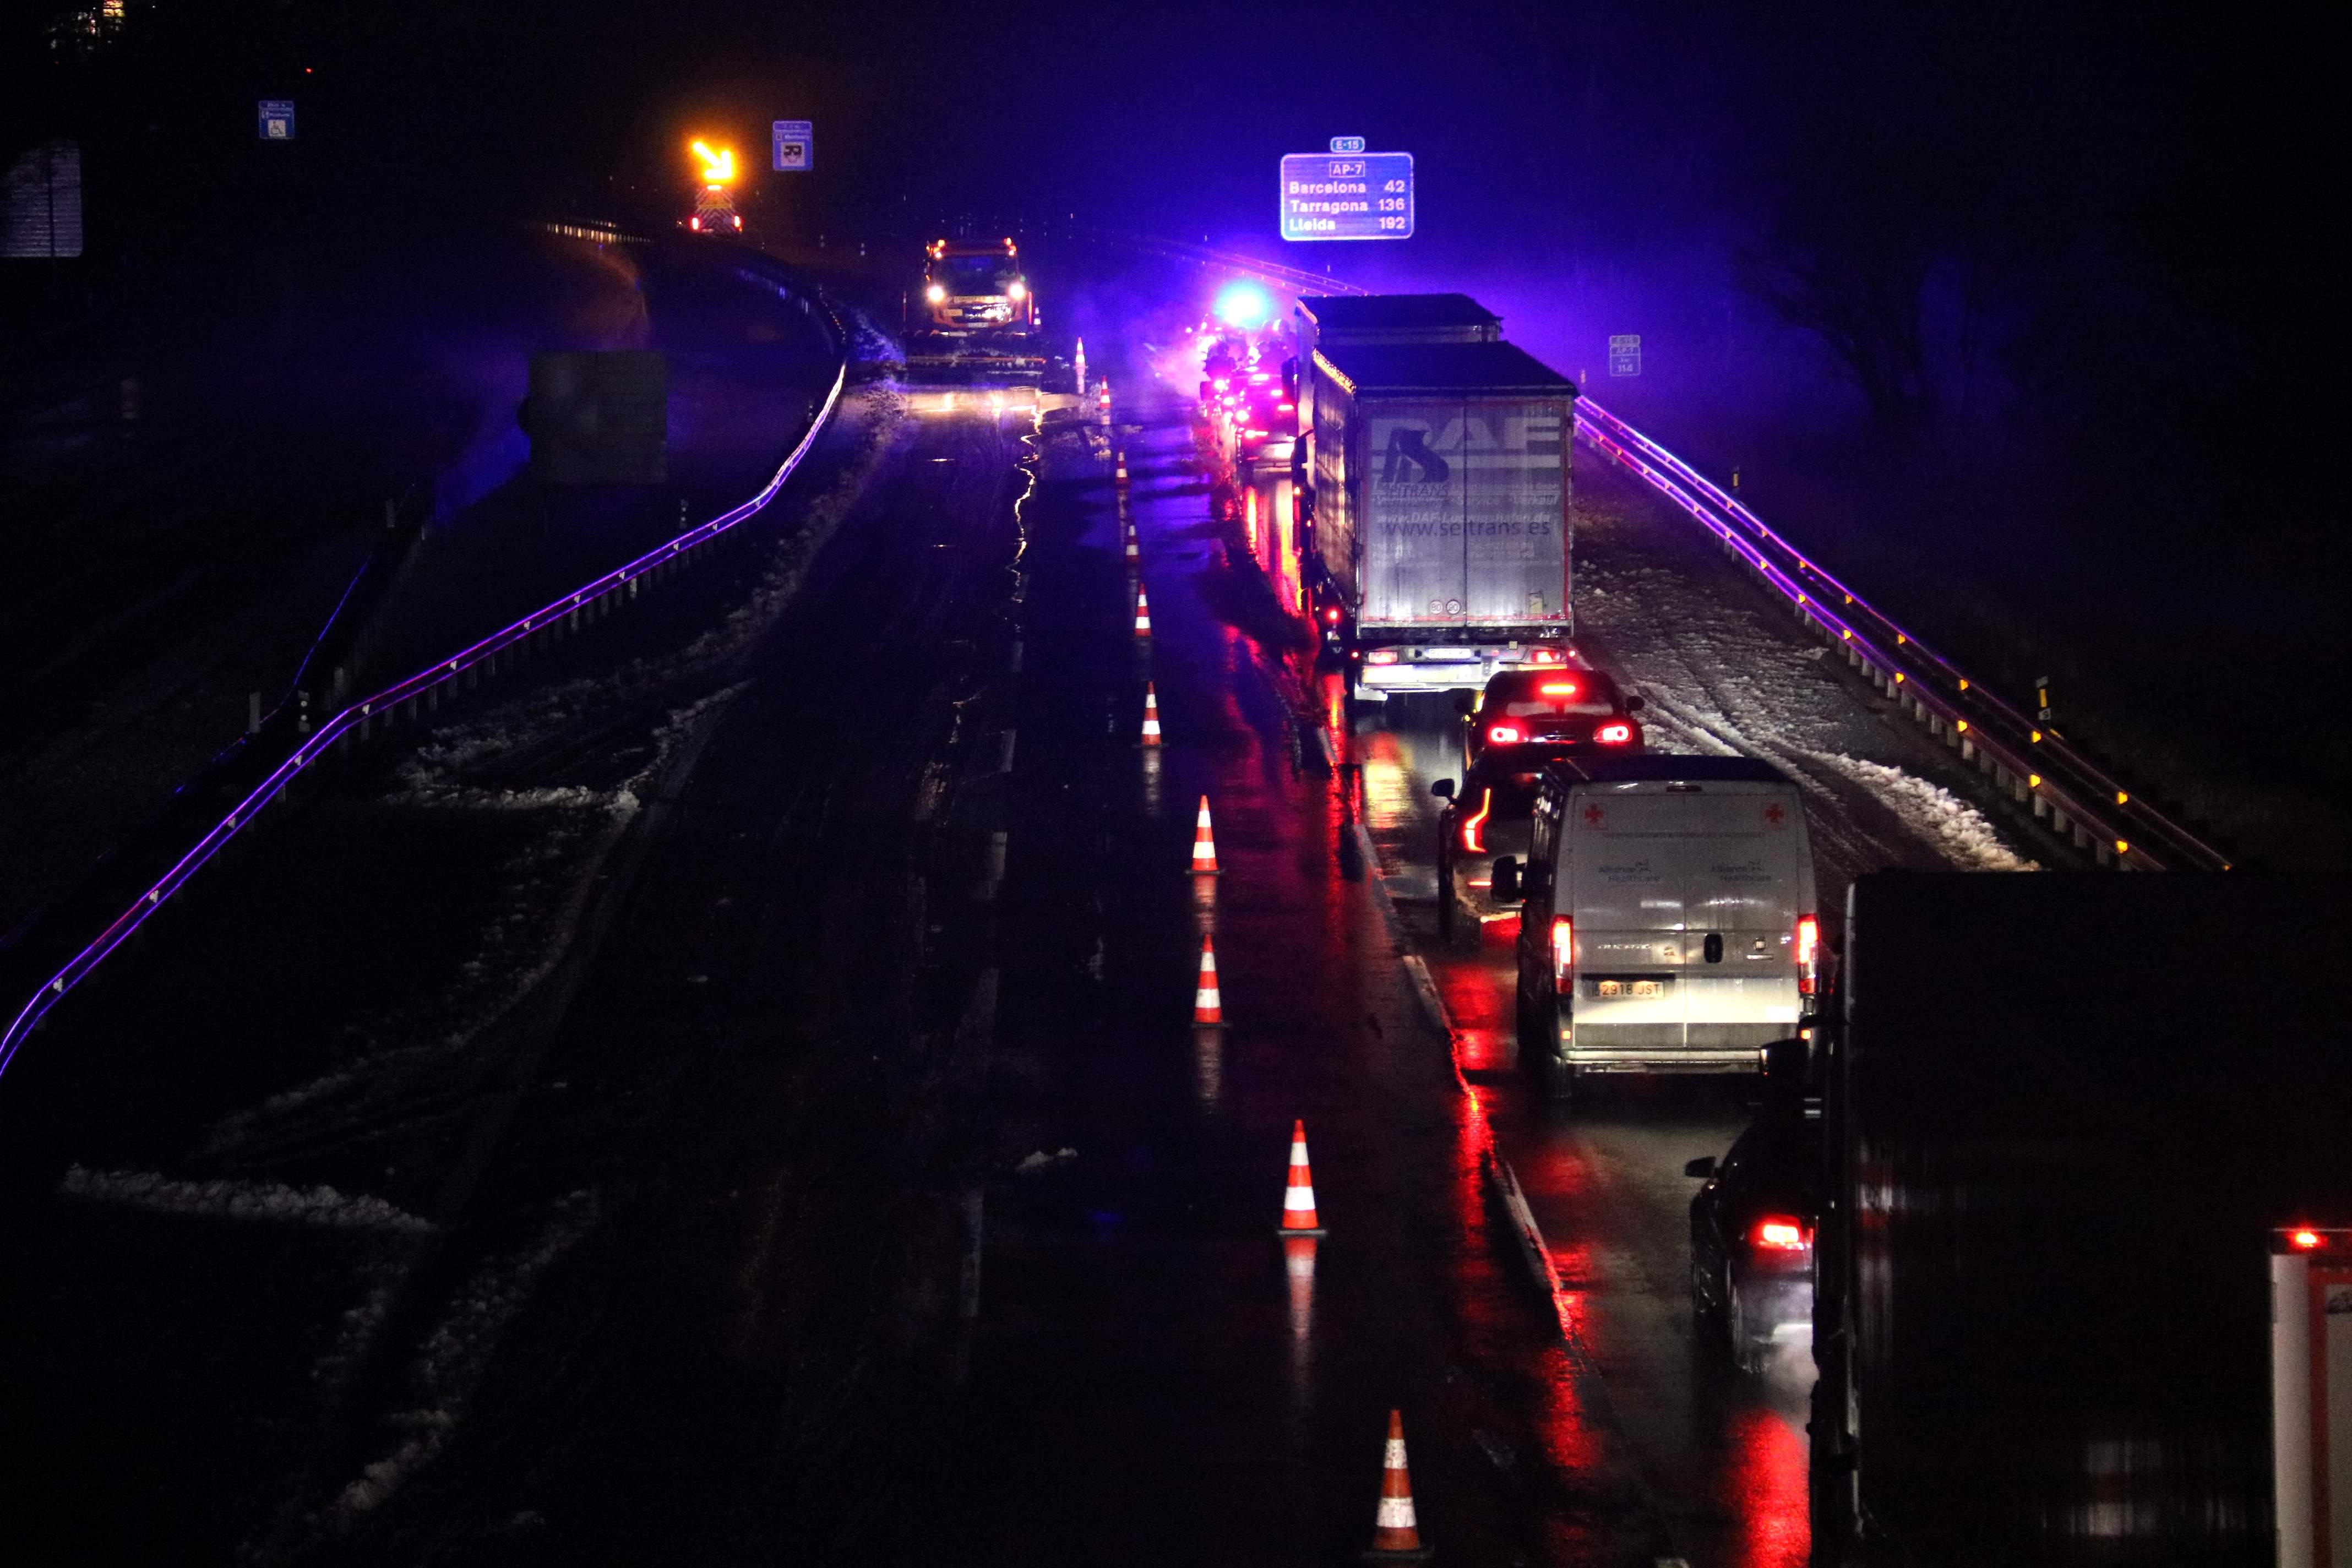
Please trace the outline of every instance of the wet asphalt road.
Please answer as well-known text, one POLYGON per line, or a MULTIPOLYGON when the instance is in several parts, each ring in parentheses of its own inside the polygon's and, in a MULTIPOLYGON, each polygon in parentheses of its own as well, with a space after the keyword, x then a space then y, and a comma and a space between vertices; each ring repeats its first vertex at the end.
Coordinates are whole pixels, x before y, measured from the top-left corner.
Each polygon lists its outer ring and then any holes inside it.
MULTIPOLYGON (((434 1308, 559 1237, 405 1494, 341 1535, 320 1532, 231 1455, 184 1464, 209 1429, 242 1433, 309 1479, 313 1509, 415 1432, 418 1365, 382 1350, 355 1405, 292 1417, 258 1396, 294 1383, 373 1263, 359 1243, 60 1205, 36 1238, 62 1274, 8 1305, 47 1343, 145 1268, 171 1294, 78 1327, 100 1385, 44 1374, 41 1410, 68 1459, 120 1466, 87 1501, 146 1500, 100 1533, 117 1544, 173 1539, 172 1505, 203 1508, 206 1540, 286 1562, 765 1562, 814 1553, 1018 1563, 1348 1562, 1370 1541, 1387 1410, 1403 1410, 1423 1531, 1449 1563, 1790 1563, 1803 1560, 1803 1349, 1750 1380, 1693 1332, 1681 1163, 1725 1149, 1748 1115, 1736 1089, 1643 1084, 1559 1118, 1508 1066, 1506 947, 1441 948, 1432 921, 1430 780, 1454 773, 1443 706, 1408 705, 1336 725, 1337 773, 1312 736, 1325 693, 1296 667, 1269 584, 1213 523, 1181 396, 1136 381, 1106 441, 971 413, 918 419, 737 687, 658 776, 639 847, 613 861, 572 958, 469 1089, 436 1082, 413 1116, 336 1147, 278 1152, 262 1174, 385 1191, 452 1237, 386 1334, 437 1342, 434 1308), (1548 1237, 1562 1297, 1537 1292, 1486 1179, 1490 1148, 1516 1168, 1548 1237), (1276 1235, 1291 1122, 1306 1121, 1327 1237, 1307 1248, 1276 1235), (1227 1029, 1188 1025, 1201 935, 1215 938, 1227 1029), (1401 959, 1426 955, 1455 1029, 1451 1043, 1418 1002, 1401 959), (1138 525, 1154 630, 1138 639, 1121 510, 1138 525), (1195 803, 1207 796, 1224 875, 1188 877, 1195 803), (1167 746, 1138 748, 1145 682, 1156 689, 1167 746), (152 1355, 123 1361, 109 1334, 153 1330, 152 1355), (225 1427, 210 1417, 231 1388, 254 1395, 225 1427)), ((207 1117, 268 1085, 265 1059, 327 1025, 275 1006, 266 972, 172 994, 236 946, 239 906, 362 855, 341 807, 260 852, 318 859, 225 891, 188 953, 144 962, 156 990, 95 1022, 149 1020, 198 998, 179 1035, 146 1047, 207 1117), (224 1089, 194 1058, 223 1039, 209 1019, 261 1018, 224 1089)), ((186 1161, 188 1108, 149 1102, 75 1155, 134 1169, 186 1161)), ((367 925, 365 976, 463 957, 447 934, 395 917, 436 897, 424 876, 367 925)), ((386 900, 277 912, 273 942, 386 900)), ((304 1005, 336 989, 305 950, 304 1005)))

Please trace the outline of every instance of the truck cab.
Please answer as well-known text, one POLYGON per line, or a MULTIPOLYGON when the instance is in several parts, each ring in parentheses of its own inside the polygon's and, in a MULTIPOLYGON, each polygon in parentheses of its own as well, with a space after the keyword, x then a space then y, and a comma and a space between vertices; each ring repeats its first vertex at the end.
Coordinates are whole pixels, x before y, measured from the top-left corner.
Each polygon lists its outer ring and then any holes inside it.
POLYGON ((916 330, 950 336, 1033 332, 1036 322, 1036 303, 1022 268, 1014 242, 1009 237, 997 242, 977 244, 938 239, 927 247, 919 304, 909 325, 916 330))

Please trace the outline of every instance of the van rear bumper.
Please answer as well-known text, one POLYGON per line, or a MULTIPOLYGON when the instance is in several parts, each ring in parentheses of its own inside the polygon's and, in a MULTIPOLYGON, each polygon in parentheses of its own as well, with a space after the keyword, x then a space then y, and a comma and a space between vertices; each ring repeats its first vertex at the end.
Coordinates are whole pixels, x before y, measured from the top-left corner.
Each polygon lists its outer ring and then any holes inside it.
POLYGON ((1764 1051, 1759 1047, 1621 1047, 1571 1046, 1561 1047, 1560 1058, 1569 1065, 1595 1073, 1695 1074, 1759 1073, 1763 1068, 1764 1051))

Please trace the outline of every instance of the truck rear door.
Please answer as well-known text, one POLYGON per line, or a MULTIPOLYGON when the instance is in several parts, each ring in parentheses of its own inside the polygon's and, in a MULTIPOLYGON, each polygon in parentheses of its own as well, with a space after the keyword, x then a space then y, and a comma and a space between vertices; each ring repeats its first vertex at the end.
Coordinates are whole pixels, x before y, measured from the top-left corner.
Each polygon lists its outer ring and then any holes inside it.
POLYGON ((1569 428, 1566 404, 1543 400, 1475 402, 1452 399, 1377 400, 1367 411, 1363 452, 1367 521, 1360 625, 1462 628, 1567 628, 1566 443, 1569 428))
POLYGON ((1582 787, 1570 793, 1563 832, 1562 870, 1569 889, 1559 911, 1573 918, 1578 959, 1572 1004, 1576 1045, 1601 1047, 1681 1047, 1685 1041, 1685 977, 1689 919, 1685 897, 1691 879, 1680 801, 1658 795, 1582 787))

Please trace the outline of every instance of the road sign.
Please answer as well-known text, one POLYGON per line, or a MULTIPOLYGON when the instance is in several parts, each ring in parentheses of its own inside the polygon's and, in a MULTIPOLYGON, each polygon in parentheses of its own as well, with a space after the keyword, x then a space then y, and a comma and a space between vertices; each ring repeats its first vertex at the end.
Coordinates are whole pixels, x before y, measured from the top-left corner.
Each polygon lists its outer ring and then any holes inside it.
POLYGON ((1639 335, 1612 335, 1609 340, 1609 373, 1613 377, 1638 376, 1641 373, 1641 341, 1639 335))
POLYGON ((1413 158, 1409 153, 1284 155, 1280 163, 1279 236, 1289 241, 1402 239, 1411 237, 1414 229, 1413 158))
POLYGON ((814 143, 813 122, 799 121, 777 121, 772 124, 772 168, 780 172, 804 172, 814 169, 814 143))
POLYGON ((261 140, 289 141, 295 138, 295 103, 291 100, 264 100, 257 103, 258 135, 261 140))
POLYGON ((1329 153, 1336 154, 1360 154, 1366 151, 1365 138, 1353 136, 1339 136, 1329 139, 1329 153))

